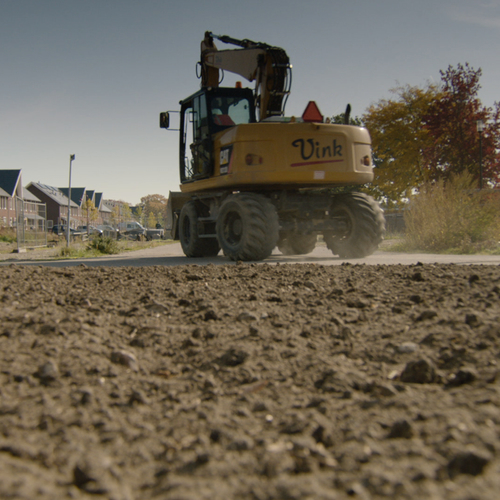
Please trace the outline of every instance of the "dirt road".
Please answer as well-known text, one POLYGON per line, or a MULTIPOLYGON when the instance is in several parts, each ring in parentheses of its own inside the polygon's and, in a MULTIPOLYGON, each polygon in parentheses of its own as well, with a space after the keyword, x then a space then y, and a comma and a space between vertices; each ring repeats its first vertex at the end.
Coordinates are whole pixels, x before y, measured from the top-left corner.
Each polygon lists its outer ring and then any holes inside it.
MULTIPOLYGON (((191 259, 185 257, 179 243, 169 243, 165 245, 133 251, 124 252, 118 255, 104 256, 97 258, 61 260, 53 260, 61 249, 41 249, 18 254, 0 252, 0 266, 15 263, 46 265, 54 267, 72 267, 84 264, 88 266, 97 267, 105 266, 110 267, 134 266, 141 267, 151 266, 205 265, 209 264, 220 265, 233 265, 235 264, 221 254, 216 257, 191 259)), ((365 258, 348 260, 333 256, 326 246, 319 244, 311 254, 299 256, 284 256, 276 248, 273 254, 264 262, 272 264, 298 264, 341 265, 347 262, 354 264, 383 265, 403 264, 408 265, 420 263, 432 264, 437 263, 477 264, 500 265, 500 255, 466 255, 390 252, 385 249, 391 242, 383 242, 384 250, 380 250, 365 258)))
POLYGON ((165 267, 50 267, 13 265, 0 266, 0 497, 23 499, 265 499, 421 498, 432 499, 492 499, 500 492, 500 402, 498 370, 500 351, 500 268, 496 265, 343 265, 301 264, 290 266, 276 263, 165 267))

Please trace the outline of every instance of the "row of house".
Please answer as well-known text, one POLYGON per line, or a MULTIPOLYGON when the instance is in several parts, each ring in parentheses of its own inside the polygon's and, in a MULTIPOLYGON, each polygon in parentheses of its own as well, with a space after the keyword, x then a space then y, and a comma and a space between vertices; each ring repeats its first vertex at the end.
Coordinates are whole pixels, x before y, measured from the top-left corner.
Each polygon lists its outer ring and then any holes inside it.
POLYGON ((43 184, 39 182, 31 182, 23 187, 21 170, 0 170, 0 226, 11 227, 16 226, 16 201, 23 203, 24 217, 24 224, 30 227, 39 227, 43 224, 43 229, 49 229, 54 225, 62 224, 66 225, 69 211, 70 227, 75 228, 80 225, 87 224, 88 211, 83 207, 87 200, 92 201, 97 210, 97 218, 92 222, 97 225, 109 223, 113 211, 104 203, 103 194, 84 188, 71 188, 71 194, 69 198, 69 188, 59 188, 43 184), (40 209, 44 206, 43 215, 40 209))

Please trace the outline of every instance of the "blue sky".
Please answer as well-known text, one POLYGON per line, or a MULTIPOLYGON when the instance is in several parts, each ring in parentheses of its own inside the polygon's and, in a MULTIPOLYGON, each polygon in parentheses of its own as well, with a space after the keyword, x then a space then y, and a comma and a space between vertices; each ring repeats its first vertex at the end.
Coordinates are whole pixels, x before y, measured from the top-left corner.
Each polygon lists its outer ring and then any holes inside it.
MULTIPOLYGON (((391 96, 390 89, 400 84, 420 85, 441 80, 439 71, 466 61, 475 69, 482 68, 480 99, 487 107, 500 100, 500 0, 224 0, 0 0, 0 169, 23 169, 23 182, 37 181, 56 186, 68 186, 69 154, 74 153, 72 185, 102 191, 105 197, 137 204, 142 196, 178 190, 177 133, 158 129, 158 112, 178 109, 178 101, 199 89, 195 68, 204 31, 265 42, 285 49, 293 65, 292 92, 287 104, 286 115, 301 115, 308 101, 315 100, 325 117, 340 113, 351 102, 353 115, 362 115, 370 104, 391 96)), ((227 74, 223 84, 232 86, 237 78, 227 74)), ((219 42, 218 48, 228 48, 219 42)))

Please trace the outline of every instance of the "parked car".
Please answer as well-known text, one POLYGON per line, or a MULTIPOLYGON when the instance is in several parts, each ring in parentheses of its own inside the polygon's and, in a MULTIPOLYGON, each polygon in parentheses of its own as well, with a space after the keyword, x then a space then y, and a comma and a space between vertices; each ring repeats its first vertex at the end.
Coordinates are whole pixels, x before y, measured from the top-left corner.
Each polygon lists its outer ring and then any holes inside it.
POLYGON ((77 227, 77 231, 88 234, 92 236, 102 236, 103 232, 102 230, 92 225, 86 226, 88 225, 82 225, 77 227))
POLYGON ((122 236, 133 239, 147 236, 146 235, 146 230, 140 223, 133 221, 125 222, 119 223, 118 228, 122 236))
POLYGON ((116 239, 120 236, 120 234, 119 230, 115 228, 110 225, 98 225, 97 228, 103 232, 103 236, 111 238, 116 239))
MULTIPOLYGON (((51 230, 52 233, 59 236, 65 236, 66 232, 67 226, 63 224, 59 224, 61 225, 54 225, 51 230)), ((83 237, 86 233, 84 233, 80 231, 73 228, 70 228, 70 237, 72 240, 83 237)))

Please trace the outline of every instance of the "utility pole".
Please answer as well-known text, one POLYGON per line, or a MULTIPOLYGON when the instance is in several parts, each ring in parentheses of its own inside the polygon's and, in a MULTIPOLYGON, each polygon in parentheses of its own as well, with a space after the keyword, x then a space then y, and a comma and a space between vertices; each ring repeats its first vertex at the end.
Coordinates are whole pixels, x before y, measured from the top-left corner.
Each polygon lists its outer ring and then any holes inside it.
POLYGON ((75 158, 75 154, 71 154, 70 156, 69 169, 69 180, 68 201, 67 226, 66 237, 67 235, 67 247, 69 247, 70 243, 70 216, 71 194, 71 179, 72 167, 72 163, 75 158))

